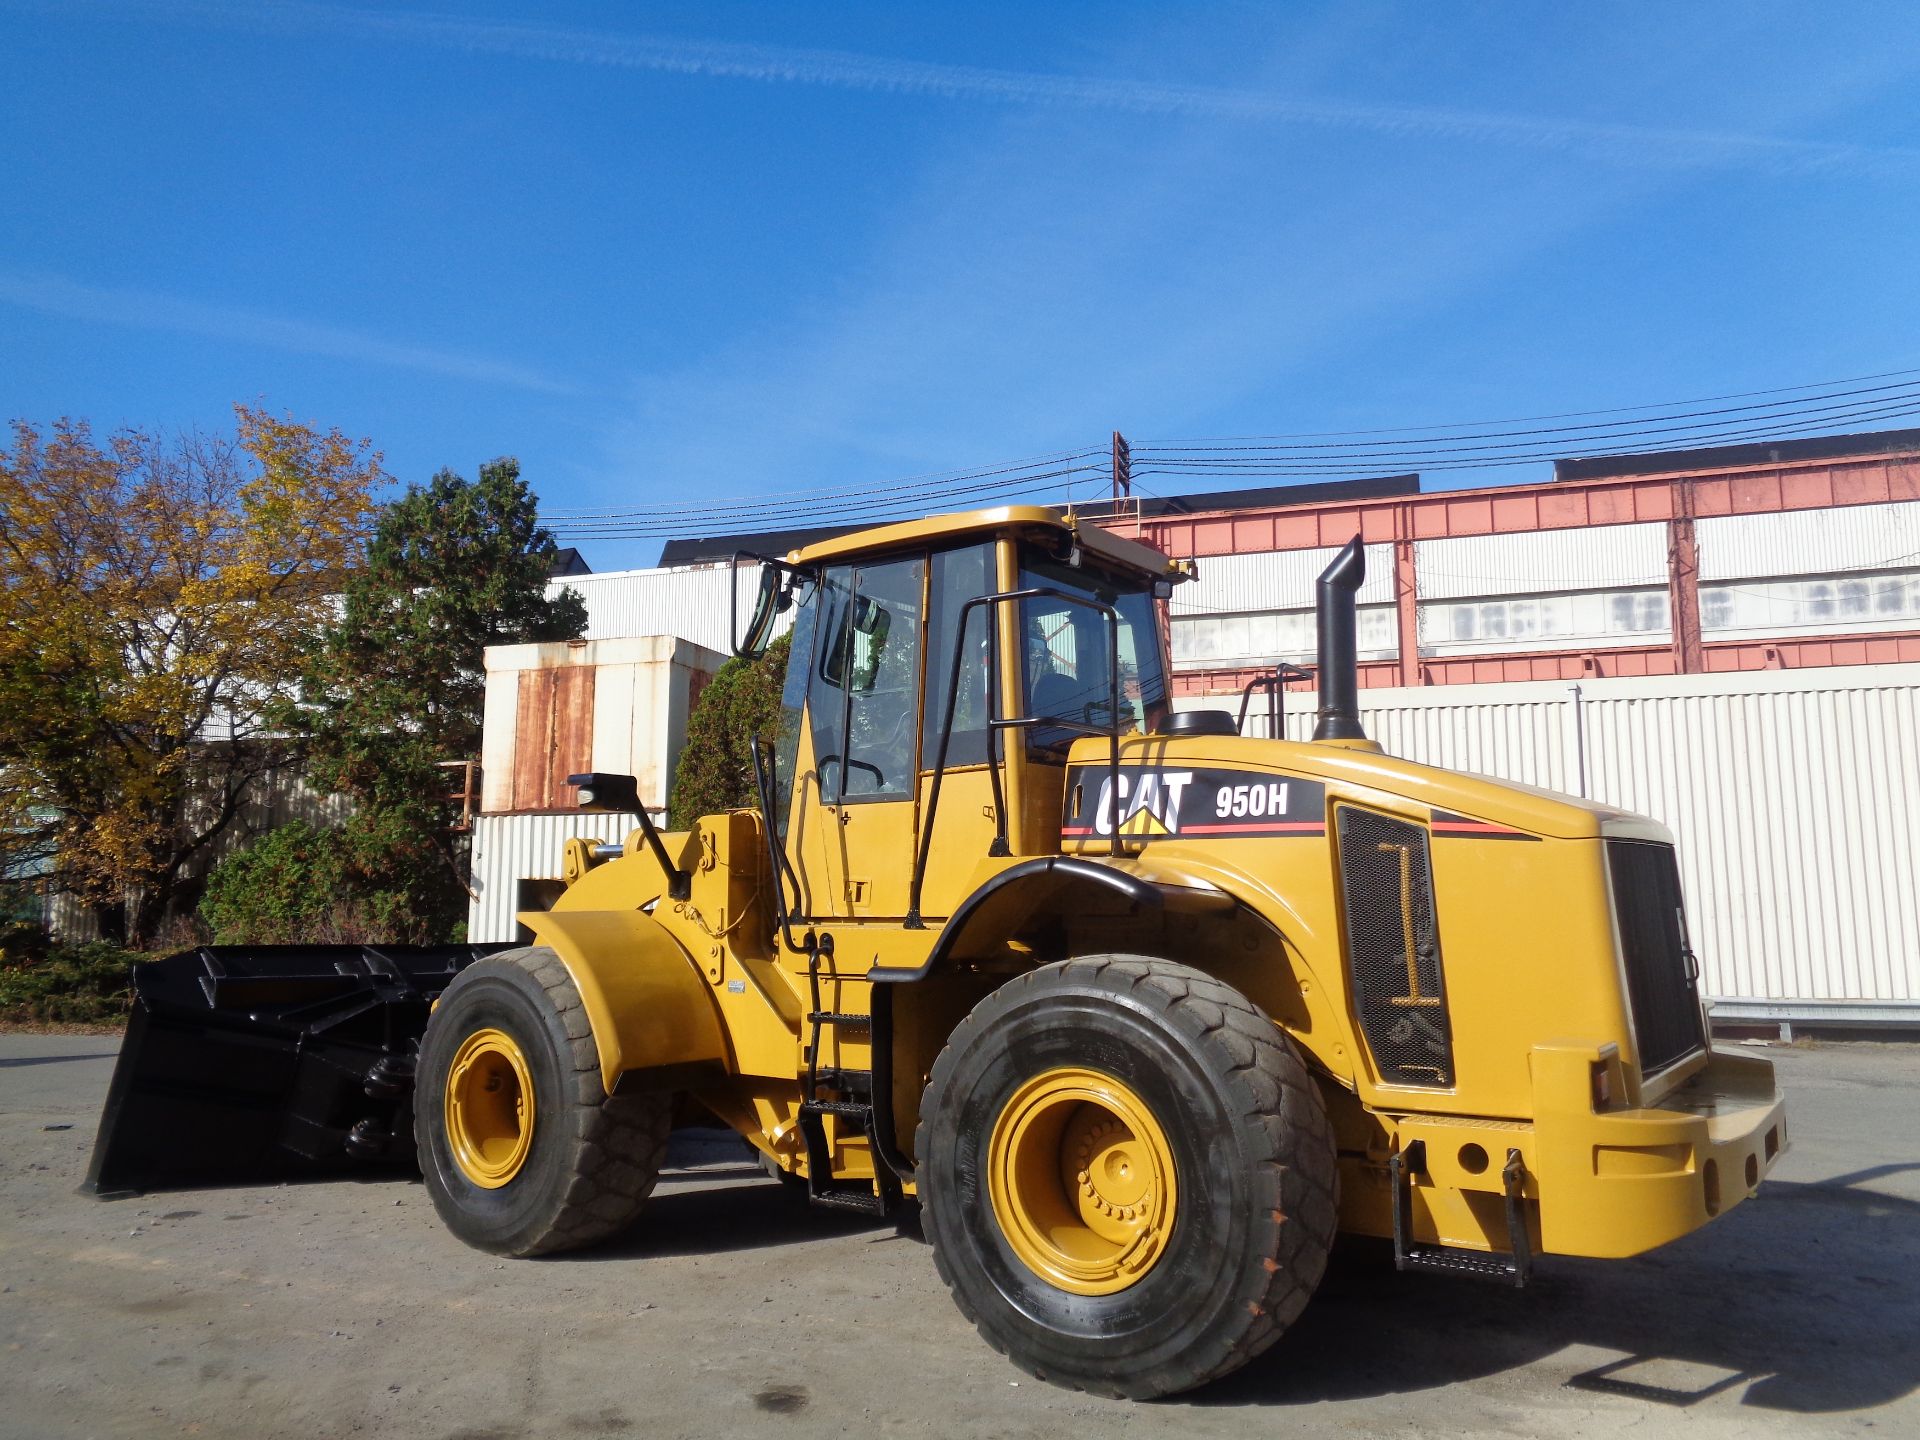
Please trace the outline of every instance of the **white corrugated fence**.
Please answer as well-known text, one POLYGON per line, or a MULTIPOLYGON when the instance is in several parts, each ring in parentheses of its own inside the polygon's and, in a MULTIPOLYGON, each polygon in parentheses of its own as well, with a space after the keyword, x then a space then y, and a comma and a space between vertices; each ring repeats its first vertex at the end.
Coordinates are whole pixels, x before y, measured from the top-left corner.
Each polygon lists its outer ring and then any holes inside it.
MULTIPOLYGON (((1661 820, 1675 832, 1695 946, 1702 958, 1705 988, 1719 1016, 1879 1023, 1920 1019, 1920 665, 1875 665, 1730 674, 1362 691, 1361 710, 1369 735, 1398 757, 1580 794, 1661 820)), ((1290 693, 1288 735, 1304 738, 1314 698, 1290 693)), ((1265 713, 1257 701, 1247 728, 1264 734, 1265 713)), ((1217 698, 1183 700, 1182 708, 1226 705, 1217 698)))

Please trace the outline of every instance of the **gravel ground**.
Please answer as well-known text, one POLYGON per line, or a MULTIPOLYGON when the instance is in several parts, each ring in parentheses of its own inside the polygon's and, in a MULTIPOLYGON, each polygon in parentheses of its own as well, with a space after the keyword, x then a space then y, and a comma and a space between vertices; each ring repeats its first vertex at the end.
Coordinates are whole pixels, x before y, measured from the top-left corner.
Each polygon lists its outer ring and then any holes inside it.
POLYGON ((116 1040, 72 1035, 0 1035, 0 1435, 408 1436, 439 1440, 560 1436, 1199 1436, 1251 1434, 1609 1436, 1634 1425, 1691 1437, 1920 1432, 1920 1044, 1771 1048, 1789 1095, 1794 1146, 1759 1196, 1700 1233, 1634 1262, 1545 1261, 1524 1293, 1438 1277, 1397 1275, 1375 1246, 1344 1246, 1316 1302, 1280 1346, 1237 1376, 1192 1396, 1145 1406, 1096 1400, 1030 1381, 991 1352, 960 1319, 914 1234, 796 1208, 729 1143, 681 1146, 644 1220, 627 1238, 586 1256, 506 1263, 463 1247, 442 1229, 418 1183, 337 1183, 196 1191, 105 1203, 77 1196, 116 1040))

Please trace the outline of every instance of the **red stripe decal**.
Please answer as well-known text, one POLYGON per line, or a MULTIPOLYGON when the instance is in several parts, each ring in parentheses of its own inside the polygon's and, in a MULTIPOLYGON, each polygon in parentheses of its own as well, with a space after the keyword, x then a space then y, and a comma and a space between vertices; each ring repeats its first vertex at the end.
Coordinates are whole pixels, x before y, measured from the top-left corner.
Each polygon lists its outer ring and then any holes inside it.
POLYGON ((1269 823, 1256 821, 1242 824, 1201 824, 1184 826, 1179 834, 1231 834, 1253 832, 1267 834, 1290 833, 1324 833, 1324 822, 1285 822, 1269 823))
MULTIPOLYGON (((1217 824, 1187 825, 1176 833, 1132 834, 1122 831, 1122 839, 1174 839, 1189 835, 1255 835, 1274 836, 1284 834, 1316 835, 1326 833, 1322 822, 1250 822, 1242 824, 1217 824)), ((1063 838, 1096 838, 1096 833, 1092 828, 1063 826, 1060 832, 1063 838)))

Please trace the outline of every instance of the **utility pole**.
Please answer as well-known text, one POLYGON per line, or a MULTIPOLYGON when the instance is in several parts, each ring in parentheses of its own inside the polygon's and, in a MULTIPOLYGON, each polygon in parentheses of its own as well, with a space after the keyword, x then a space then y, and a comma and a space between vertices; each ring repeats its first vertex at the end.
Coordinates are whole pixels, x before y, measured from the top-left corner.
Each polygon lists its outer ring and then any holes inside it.
POLYGON ((1120 501, 1131 496, 1131 464, 1130 449, 1122 433, 1115 429, 1112 433, 1112 499, 1117 507, 1120 501))
POLYGON ((1699 585, 1699 560, 1695 526, 1694 482, 1688 477, 1674 481, 1672 517, 1668 522, 1669 603, 1674 670, 1682 675, 1704 671, 1699 585))

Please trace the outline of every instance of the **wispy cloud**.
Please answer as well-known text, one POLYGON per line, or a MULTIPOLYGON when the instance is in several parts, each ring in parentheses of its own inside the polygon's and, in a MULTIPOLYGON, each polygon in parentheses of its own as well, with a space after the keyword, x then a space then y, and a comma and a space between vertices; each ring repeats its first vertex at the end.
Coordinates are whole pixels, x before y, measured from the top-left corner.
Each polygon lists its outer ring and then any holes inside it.
POLYGON ((1851 144, 1771 136, 1608 123, 1437 107, 1385 105, 1286 96, 1249 90, 1179 84, 1147 77, 1079 76, 915 61, 849 52, 709 42, 540 25, 482 21, 436 13, 309 3, 240 5, 219 0, 159 0, 149 9, 172 18, 256 31, 327 33, 551 62, 756 82, 914 95, 1020 106, 1046 106, 1325 128, 1444 141, 1486 143, 1578 155, 1622 165, 1753 170, 1771 174, 1844 173, 1898 179, 1920 178, 1920 147, 1851 144))
POLYGON ((487 385, 558 394, 573 388, 520 365, 425 346, 398 342, 362 332, 245 309, 138 290, 94 287, 48 272, 0 271, 0 303, 83 321, 197 335, 369 365, 424 372, 487 385))

